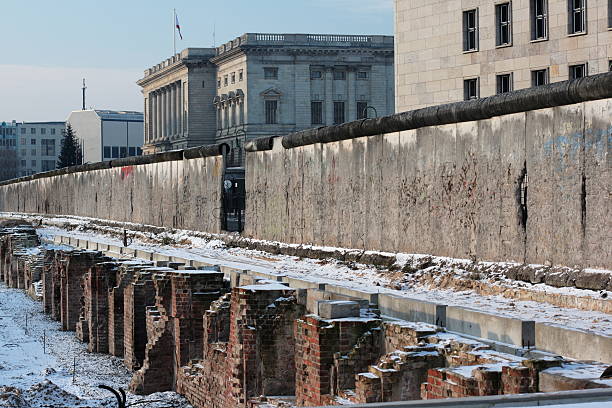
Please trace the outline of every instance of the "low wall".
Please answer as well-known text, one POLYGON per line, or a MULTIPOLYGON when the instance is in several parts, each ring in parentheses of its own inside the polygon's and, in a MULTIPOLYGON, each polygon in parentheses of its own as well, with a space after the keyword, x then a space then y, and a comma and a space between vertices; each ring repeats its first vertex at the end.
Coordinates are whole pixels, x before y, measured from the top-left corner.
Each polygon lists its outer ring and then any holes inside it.
POLYGON ((581 268, 612 268, 610 179, 609 154, 612 137, 612 98, 612 73, 471 101, 418 110, 388 117, 305 131, 280 138, 259 140, 249 145, 246 161, 247 222, 245 234, 253 238, 292 243, 395 252, 431 254, 458 258, 563 265, 581 268))
POLYGON ((6 182, 0 184, 0 211, 61 215, 73 215, 175 228, 180 228, 215 233, 221 232, 223 161, 219 146, 213 146, 132 158, 62 169, 6 182))

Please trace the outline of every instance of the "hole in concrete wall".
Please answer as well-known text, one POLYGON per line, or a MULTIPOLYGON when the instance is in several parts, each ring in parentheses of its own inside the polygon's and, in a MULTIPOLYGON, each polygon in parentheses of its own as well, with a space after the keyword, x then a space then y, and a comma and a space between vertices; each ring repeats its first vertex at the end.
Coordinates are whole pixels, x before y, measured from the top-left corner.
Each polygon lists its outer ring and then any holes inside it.
POLYGON ((519 221, 522 228, 526 230, 528 215, 527 202, 528 184, 527 165, 525 160, 521 174, 518 179, 517 199, 519 207, 519 221))

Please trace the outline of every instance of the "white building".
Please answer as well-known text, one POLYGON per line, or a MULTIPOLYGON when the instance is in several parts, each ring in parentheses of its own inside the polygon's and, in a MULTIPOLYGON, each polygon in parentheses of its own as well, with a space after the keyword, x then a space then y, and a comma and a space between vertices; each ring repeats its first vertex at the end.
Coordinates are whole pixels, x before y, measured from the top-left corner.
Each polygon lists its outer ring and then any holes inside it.
POLYGON ((76 137, 83 146, 83 163, 90 163, 132 156, 141 155, 144 138, 144 118, 142 112, 101 110, 83 110, 71 112, 67 121, 71 125, 76 137))
POLYGON ((19 176, 25 176, 40 172, 48 171, 56 169, 58 159, 61 149, 62 132, 65 127, 65 122, 23 122, 17 124, 17 152, 19 159, 18 167, 19 169, 19 176))

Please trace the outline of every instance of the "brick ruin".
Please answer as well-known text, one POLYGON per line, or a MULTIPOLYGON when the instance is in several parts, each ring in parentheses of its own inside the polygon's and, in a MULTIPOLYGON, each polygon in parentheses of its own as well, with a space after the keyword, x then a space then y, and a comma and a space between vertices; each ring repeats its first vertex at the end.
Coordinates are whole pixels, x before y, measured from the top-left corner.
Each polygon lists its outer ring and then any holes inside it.
POLYGON ((332 294, 316 289, 297 289, 238 271, 223 272, 217 267, 194 268, 177 263, 114 259, 96 251, 41 245, 34 229, 27 227, 0 229, 0 278, 9 287, 26 289, 34 297, 41 297, 44 311, 61 323, 62 329, 75 331, 78 338, 87 343, 89 352, 107 353, 123 358, 126 367, 134 372, 129 391, 142 394, 171 390, 181 393, 197 408, 226 408, 240 406, 316 406, 526 393, 612 386, 612 381, 596 378, 606 367, 598 363, 573 362, 545 353, 510 347, 500 349, 494 344, 465 338, 429 324, 382 319, 376 305, 363 300, 332 294))

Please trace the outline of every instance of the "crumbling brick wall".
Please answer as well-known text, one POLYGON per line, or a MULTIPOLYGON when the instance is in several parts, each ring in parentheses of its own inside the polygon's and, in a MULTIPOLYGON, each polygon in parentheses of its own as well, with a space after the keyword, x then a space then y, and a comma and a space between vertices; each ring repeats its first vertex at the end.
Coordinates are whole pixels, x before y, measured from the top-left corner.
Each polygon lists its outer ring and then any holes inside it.
POLYGON ((140 368, 144 360, 146 344, 148 339, 146 325, 146 307, 155 305, 155 289, 150 274, 140 273, 137 277, 135 282, 130 283, 124 290, 124 361, 129 370, 136 370, 140 368))
POLYGON ((88 348, 89 352, 108 353, 108 293, 109 287, 114 287, 116 276, 117 263, 112 261, 103 259, 102 262, 98 262, 90 268, 84 279, 84 302, 83 311, 84 319, 88 325, 88 331, 89 337, 88 348))

